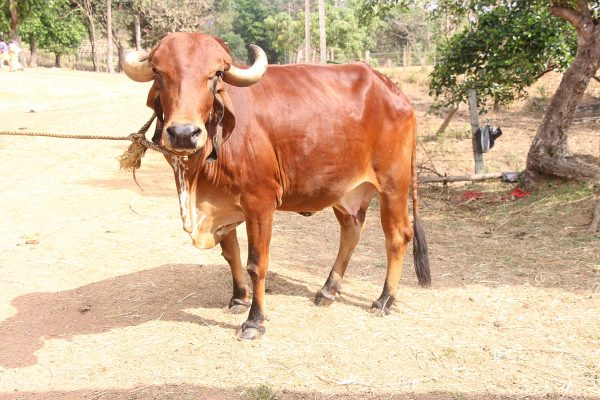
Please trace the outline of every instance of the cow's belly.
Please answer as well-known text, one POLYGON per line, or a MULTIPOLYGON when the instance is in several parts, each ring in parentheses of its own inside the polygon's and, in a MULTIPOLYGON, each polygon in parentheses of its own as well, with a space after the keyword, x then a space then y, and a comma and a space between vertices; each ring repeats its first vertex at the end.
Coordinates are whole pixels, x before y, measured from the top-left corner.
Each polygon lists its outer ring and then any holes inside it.
POLYGON ((366 206, 377 192, 376 184, 369 180, 360 179, 353 182, 347 185, 333 185, 318 191, 307 193, 291 193, 283 197, 282 202, 278 209, 283 211, 306 212, 316 212, 328 207, 334 207, 345 214, 356 216, 360 208, 366 206))

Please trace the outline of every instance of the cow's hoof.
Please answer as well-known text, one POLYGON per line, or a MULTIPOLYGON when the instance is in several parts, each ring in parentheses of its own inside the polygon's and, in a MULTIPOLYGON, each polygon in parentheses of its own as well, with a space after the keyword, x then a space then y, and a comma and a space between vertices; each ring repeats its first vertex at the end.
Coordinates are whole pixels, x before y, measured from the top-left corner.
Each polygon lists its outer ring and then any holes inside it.
POLYGON ((322 289, 317 292, 314 301, 315 306, 319 306, 323 307, 331 305, 332 303, 336 301, 336 297, 322 289))
POLYGON ((379 316, 386 316, 391 314, 391 307, 386 302, 385 306, 380 300, 377 300, 372 303, 371 307, 371 311, 374 315, 379 316))
POLYGON ((238 340, 253 340, 260 339, 264 335, 265 331, 265 327, 255 322, 251 321, 245 321, 237 335, 238 340))
POLYGON ((246 312, 251 304, 251 302, 249 301, 245 301, 238 299, 231 299, 230 303, 229 304, 228 312, 232 314, 240 314, 246 312))
POLYGON ((245 328, 247 329, 240 330, 237 336, 237 339, 241 341, 242 340, 253 340, 260 339, 263 335, 259 329, 253 328, 245 328))

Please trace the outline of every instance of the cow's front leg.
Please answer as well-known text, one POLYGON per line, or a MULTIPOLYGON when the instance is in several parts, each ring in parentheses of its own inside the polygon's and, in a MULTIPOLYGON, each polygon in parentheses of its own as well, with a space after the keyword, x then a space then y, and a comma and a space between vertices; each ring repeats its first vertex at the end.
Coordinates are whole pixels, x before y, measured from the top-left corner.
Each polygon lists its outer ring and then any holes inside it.
POLYGON ((253 215, 247 218, 246 224, 248 239, 248 260, 247 269, 252 281, 253 289, 252 302, 247 320, 243 323, 238 336, 239 339, 259 339, 265 332, 264 324, 265 316, 265 280, 268 268, 269 248, 272 230, 273 214, 273 209, 266 212, 253 215))
POLYGON ((229 304, 229 312, 237 314, 245 312, 250 304, 251 296, 250 289, 247 284, 241 261, 239 244, 237 237, 236 229, 234 229, 225 236, 220 243, 222 250, 222 255, 228 263, 231 269, 233 288, 233 294, 229 304))

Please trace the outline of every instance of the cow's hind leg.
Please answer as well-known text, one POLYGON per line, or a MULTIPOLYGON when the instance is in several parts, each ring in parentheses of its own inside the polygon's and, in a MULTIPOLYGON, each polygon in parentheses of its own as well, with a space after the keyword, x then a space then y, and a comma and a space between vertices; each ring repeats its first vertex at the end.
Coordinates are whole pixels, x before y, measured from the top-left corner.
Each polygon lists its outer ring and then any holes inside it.
POLYGON ((242 265, 239 245, 235 228, 220 242, 222 250, 222 255, 228 263, 231 269, 233 286, 233 294, 229 304, 229 311, 233 313, 241 313, 247 310, 248 306, 250 306, 251 294, 249 287, 246 282, 245 274, 242 265))
POLYGON ((338 253, 335 262, 327 280, 323 287, 317 292, 314 301, 317 306, 327 306, 336 300, 336 296, 341 293, 341 284, 347 267, 354 250, 360 238, 364 223, 368 203, 360 208, 356 216, 352 216, 344 213, 335 208, 334 211, 340 225, 340 243, 338 253))
POLYGON ((387 258, 387 271, 385 281, 381 295, 377 300, 373 302, 372 307, 379 314, 389 314, 397 295, 397 290, 403 267, 403 260, 406 252, 407 246, 413 236, 413 232, 408 215, 407 198, 408 192, 399 193, 395 192, 391 194, 383 192, 380 197, 381 220, 385 238, 385 243, 387 258))

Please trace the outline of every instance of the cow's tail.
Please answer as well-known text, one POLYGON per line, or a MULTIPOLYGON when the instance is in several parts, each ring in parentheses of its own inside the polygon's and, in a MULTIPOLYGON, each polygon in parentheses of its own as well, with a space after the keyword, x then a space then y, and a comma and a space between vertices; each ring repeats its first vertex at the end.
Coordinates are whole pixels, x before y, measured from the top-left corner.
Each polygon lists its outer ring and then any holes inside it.
POLYGON ((411 160, 411 169, 413 213, 413 255, 415 270, 419 284, 424 287, 430 286, 431 282, 430 270, 428 254, 428 249, 424 230, 419 217, 418 182, 416 167, 416 154, 417 146, 416 123, 413 132, 413 146, 411 160))

